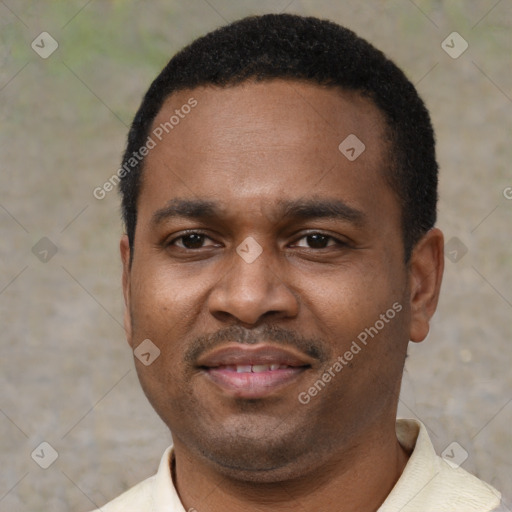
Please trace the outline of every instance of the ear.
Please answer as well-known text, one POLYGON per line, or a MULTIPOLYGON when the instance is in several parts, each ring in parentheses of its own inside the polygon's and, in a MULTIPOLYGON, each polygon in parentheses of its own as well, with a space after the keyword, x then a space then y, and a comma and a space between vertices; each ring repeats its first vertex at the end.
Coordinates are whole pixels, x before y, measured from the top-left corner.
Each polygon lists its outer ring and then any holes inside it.
POLYGON ((429 331, 429 322, 437 307, 444 267, 444 239, 443 234, 438 228, 432 228, 422 237, 413 250, 409 264, 410 304, 411 317, 409 337, 411 341, 420 342, 425 339, 429 331))
POLYGON ((129 240, 127 235, 122 235, 120 242, 120 250, 123 269, 122 276, 122 283, 125 306, 124 317, 124 327, 128 343, 132 346, 132 330, 130 310, 130 290, 131 286, 130 263, 130 258, 131 254, 129 240))

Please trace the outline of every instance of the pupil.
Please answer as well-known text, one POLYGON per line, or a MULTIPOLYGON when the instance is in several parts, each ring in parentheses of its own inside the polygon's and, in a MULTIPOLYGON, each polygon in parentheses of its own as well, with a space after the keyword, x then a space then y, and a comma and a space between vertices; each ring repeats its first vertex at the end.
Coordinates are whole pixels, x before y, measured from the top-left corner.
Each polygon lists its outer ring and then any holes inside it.
POLYGON ((199 234, 190 234, 183 238, 183 244, 188 248, 200 248, 203 241, 203 235, 199 234))
POLYGON ((316 235, 308 235, 309 243, 312 239, 314 241, 313 242, 309 244, 311 245, 315 248, 324 248, 325 246, 325 241, 327 237, 323 235, 319 234, 314 234, 316 235))

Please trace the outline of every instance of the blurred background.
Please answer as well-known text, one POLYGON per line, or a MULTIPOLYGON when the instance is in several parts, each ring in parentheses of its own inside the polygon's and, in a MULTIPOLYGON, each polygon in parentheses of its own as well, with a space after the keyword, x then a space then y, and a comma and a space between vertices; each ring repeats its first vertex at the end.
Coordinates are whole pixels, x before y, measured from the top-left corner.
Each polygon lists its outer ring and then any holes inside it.
POLYGON ((151 2, 86 0, 64 2, 0 0, 0 319, 1 323, 0 422, 0 511, 86 511, 102 504, 156 471, 163 450, 172 437, 142 394, 122 326, 123 309, 118 242, 122 229, 116 190, 97 200, 92 193, 117 171, 129 124, 149 84, 176 51, 205 32, 251 13, 286 12, 326 17, 356 31, 391 57, 415 84, 431 112, 438 139, 438 158, 441 169, 439 223, 447 238, 446 267, 441 301, 427 341, 410 346, 398 415, 418 418, 426 424, 438 453, 453 449, 463 467, 503 491, 506 505, 512 510, 512 219, 511 126, 512 88, 511 56, 512 3, 508 0, 455 1, 429 0, 355 1, 299 0, 155 0, 151 2))

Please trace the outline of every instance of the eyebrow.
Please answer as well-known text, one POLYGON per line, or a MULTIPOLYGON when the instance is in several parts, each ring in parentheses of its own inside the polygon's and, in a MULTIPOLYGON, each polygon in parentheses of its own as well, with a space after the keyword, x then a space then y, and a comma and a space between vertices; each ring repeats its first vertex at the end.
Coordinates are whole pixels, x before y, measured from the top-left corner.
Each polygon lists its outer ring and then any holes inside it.
MULTIPOLYGON (((279 218, 304 220, 316 218, 325 218, 346 221, 361 226, 367 218, 362 211, 350 206, 338 199, 308 199, 286 200, 281 199, 277 201, 278 207, 277 213, 279 218)), ((155 227, 167 220, 173 218, 187 218, 199 220, 209 220, 223 217, 223 209, 218 202, 209 200, 174 198, 167 203, 164 207, 158 210, 152 215, 151 224, 155 227)))

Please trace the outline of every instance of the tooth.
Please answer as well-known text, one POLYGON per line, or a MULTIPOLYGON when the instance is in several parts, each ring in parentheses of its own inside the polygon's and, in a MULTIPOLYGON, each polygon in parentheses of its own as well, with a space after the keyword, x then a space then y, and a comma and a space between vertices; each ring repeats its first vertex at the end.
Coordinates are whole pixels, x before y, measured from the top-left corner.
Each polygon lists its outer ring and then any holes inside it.
POLYGON ((244 373, 251 372, 251 365, 237 365, 236 368, 237 373, 244 373))
POLYGON ((280 366, 279 364, 271 364, 270 366, 270 370, 273 371, 277 370, 281 367, 280 366))
POLYGON ((259 365, 252 365, 252 372, 258 373, 256 372, 262 372, 269 371, 270 368, 269 365, 263 364, 259 365))

